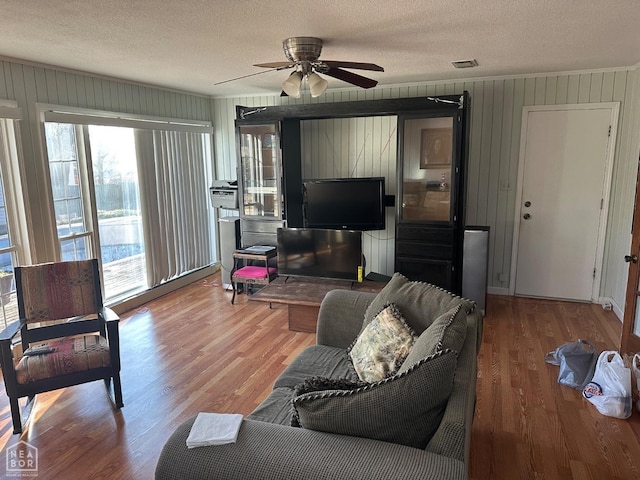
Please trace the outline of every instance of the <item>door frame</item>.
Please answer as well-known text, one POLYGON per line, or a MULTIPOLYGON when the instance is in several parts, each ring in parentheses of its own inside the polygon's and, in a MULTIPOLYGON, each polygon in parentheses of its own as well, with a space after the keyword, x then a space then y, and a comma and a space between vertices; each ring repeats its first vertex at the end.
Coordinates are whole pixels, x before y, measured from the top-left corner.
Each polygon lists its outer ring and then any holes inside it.
POLYGON ((524 179, 526 145, 527 141, 528 116, 531 112, 605 109, 611 111, 610 121, 611 131, 609 137, 605 162, 605 175, 603 183, 602 197, 603 201, 600 216, 600 222, 597 242, 595 264, 595 274, 592 287, 591 301, 597 304, 600 290, 608 214, 613 171, 613 164, 617 134, 620 104, 619 102, 604 102, 600 103, 568 104, 536 106, 524 106, 522 114, 517 183, 514 214, 514 229, 512 247, 511 267, 509 283, 509 295, 514 296, 516 285, 515 280, 516 276, 520 227, 520 220, 522 213, 522 202, 524 179))
MULTIPOLYGON (((636 352, 640 352, 640 340, 639 336, 635 334, 635 326, 637 314, 638 302, 638 291, 640 284, 640 265, 637 260, 634 262, 630 262, 628 267, 625 297, 625 301, 622 319, 622 329, 620 343, 620 352, 632 354, 636 352)), ((629 251, 629 255, 637 255, 640 251, 640 161, 638 165, 632 226, 632 237, 629 251)))

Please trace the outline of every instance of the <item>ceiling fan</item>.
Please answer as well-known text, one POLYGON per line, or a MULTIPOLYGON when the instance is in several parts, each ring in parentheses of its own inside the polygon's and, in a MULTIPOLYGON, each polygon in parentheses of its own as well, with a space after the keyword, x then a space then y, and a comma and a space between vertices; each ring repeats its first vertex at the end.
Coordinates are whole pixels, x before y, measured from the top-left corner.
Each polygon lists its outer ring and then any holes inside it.
POLYGON ((313 37, 293 37, 283 40, 283 50, 288 61, 273 62, 257 64, 253 66, 282 70, 295 67, 295 71, 282 83, 282 95, 287 95, 296 98, 300 98, 302 81, 306 78, 312 97, 317 97, 325 91, 329 82, 318 74, 327 75, 365 89, 371 88, 377 85, 377 81, 343 69, 344 68, 384 72, 384 68, 371 63, 319 60, 322 49, 323 40, 313 37))

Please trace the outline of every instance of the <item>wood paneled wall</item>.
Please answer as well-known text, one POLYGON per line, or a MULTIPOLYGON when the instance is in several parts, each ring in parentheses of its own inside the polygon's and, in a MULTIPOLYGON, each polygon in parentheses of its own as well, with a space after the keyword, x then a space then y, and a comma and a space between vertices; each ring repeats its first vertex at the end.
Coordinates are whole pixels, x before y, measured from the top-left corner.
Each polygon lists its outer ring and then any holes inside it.
MULTIPOLYGON (((467 89, 471 97, 470 153, 468 170, 467 225, 490 225, 489 287, 492 293, 507 293, 509 289, 522 114, 522 106, 610 102, 620 102, 621 106, 605 252, 601 290, 601 297, 613 302, 617 314, 621 316, 624 301, 627 268, 622 259, 630 244, 630 233, 640 136, 639 70, 620 69, 616 70, 429 83, 409 86, 381 87, 370 90, 331 90, 315 100, 307 96, 297 100, 275 95, 213 99, 217 165, 220 178, 236 178, 236 155, 233 128, 235 105, 256 106, 396 98, 460 93, 467 89)), ((360 176, 379 172, 387 177, 387 193, 395 193, 395 177, 396 145, 394 119, 375 118, 363 120, 306 121, 303 127, 304 150, 302 154, 304 176, 341 176, 355 171, 360 176)), ((373 232, 369 244, 369 256, 381 255, 379 259, 370 259, 371 270, 387 273, 393 266, 393 255, 393 229, 388 227, 386 232, 373 232), (382 240, 375 240, 379 233, 382 240)))
MULTIPOLYGON (((373 117, 342 119, 304 120, 301 124, 302 153, 301 158, 303 179, 370 177, 385 177, 385 190, 387 195, 396 195, 396 170, 395 166, 397 142, 397 116, 377 116, 373 117)), ((363 232, 363 251, 366 261, 366 272, 375 272, 390 275, 394 272, 394 261, 395 209, 388 206, 385 210, 386 215, 385 230, 363 232)))
MULTIPOLYGON (((26 183, 29 228, 33 235, 31 248, 34 262, 52 259, 55 244, 47 227, 49 212, 42 211, 39 194, 45 181, 39 120, 36 116, 36 103, 42 103, 160 117, 213 121, 217 179, 236 179, 236 148, 234 131, 235 105, 260 106, 397 98, 458 93, 467 90, 472 100, 467 212, 467 224, 490 226, 489 287, 493 293, 506 293, 509 287, 522 111, 522 106, 609 102, 613 101, 621 104, 603 270, 601 296, 612 302, 620 317, 624 304, 627 268, 622 257, 628 252, 640 137, 640 69, 630 69, 470 80, 375 88, 370 90, 354 89, 331 90, 315 100, 307 96, 297 100, 275 94, 232 98, 213 98, 46 67, 0 60, 0 99, 15 100, 24 112, 20 128, 26 183)), ((395 117, 377 117, 368 119, 305 121, 303 127, 303 175, 307 178, 385 175, 387 194, 395 194, 396 128, 395 117)), ((389 273, 393 271, 393 208, 387 208, 387 229, 366 234, 365 248, 369 270, 389 273)), ((221 215, 238 213, 221 211, 221 215)))
POLYGON ((211 106, 209 97, 161 89, 118 80, 9 61, 0 61, 0 99, 15 100, 22 111, 23 119, 20 124, 21 144, 24 158, 23 173, 26 180, 26 204, 31 240, 31 254, 33 262, 53 260, 56 246, 54 226, 49 212, 42 208, 44 203, 40 201, 40 193, 46 191, 43 165, 46 160, 43 153, 41 124, 37 115, 36 104, 41 103, 166 118, 211 121, 211 106))

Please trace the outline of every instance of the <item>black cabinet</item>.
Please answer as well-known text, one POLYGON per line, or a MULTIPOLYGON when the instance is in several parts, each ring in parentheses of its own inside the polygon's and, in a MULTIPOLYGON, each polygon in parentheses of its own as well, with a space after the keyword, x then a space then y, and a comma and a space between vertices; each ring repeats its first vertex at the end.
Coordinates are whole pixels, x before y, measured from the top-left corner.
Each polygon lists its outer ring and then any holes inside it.
POLYGON ((238 175, 240 195, 241 246, 246 247, 258 244, 275 246, 277 229, 287 224, 291 226, 302 226, 302 190, 300 156, 300 122, 287 119, 266 121, 255 121, 253 117, 246 120, 238 113, 236 124, 237 146, 239 154, 238 163, 238 175))
POLYGON ((398 115, 398 177, 396 207, 395 270, 414 280, 429 282, 456 293, 461 293, 462 271, 462 251, 464 232, 467 143, 468 132, 467 119, 468 97, 464 92, 462 105, 456 104, 436 110, 398 115))
POLYGON ((282 192, 282 170, 279 123, 273 123, 237 125, 237 135, 239 158, 238 167, 239 192, 240 196, 241 246, 246 247, 258 244, 275 245, 277 227, 282 226, 284 199, 282 192))

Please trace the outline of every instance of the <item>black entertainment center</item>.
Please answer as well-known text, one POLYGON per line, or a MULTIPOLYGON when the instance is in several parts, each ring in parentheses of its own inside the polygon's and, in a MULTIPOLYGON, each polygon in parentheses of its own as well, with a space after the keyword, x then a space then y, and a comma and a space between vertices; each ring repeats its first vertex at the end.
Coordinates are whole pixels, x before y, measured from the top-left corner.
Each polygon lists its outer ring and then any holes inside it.
MULTIPOLYGON (((385 228, 385 206, 395 205, 395 248, 394 269, 411 279, 432 283, 461 294, 465 211, 466 173, 468 150, 469 94, 462 94, 379 100, 255 107, 236 106, 237 143, 240 154, 239 181, 246 172, 247 145, 256 145, 257 152, 267 155, 273 172, 259 196, 255 187, 247 188, 240 182, 240 199, 252 197, 252 202, 241 208, 242 246, 253 244, 277 245, 280 238, 279 229, 317 229, 351 231, 379 230, 385 228), (395 196, 385 195, 385 178, 342 178, 302 179, 300 124, 302 120, 397 115, 397 180, 395 196), (242 143, 248 134, 253 134, 253 143, 242 143), (434 152, 434 146, 443 144, 446 151, 434 152)), ((317 273, 319 268, 327 268, 329 276, 343 278, 334 267, 307 267, 306 273, 299 273, 302 266, 290 257, 282 261, 280 274, 304 275, 317 273)), ((310 258, 308 251, 301 257, 310 258)))

